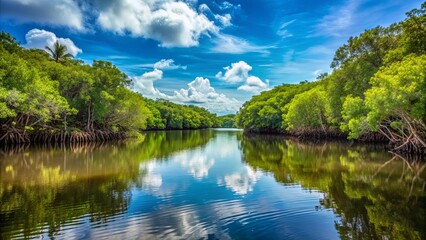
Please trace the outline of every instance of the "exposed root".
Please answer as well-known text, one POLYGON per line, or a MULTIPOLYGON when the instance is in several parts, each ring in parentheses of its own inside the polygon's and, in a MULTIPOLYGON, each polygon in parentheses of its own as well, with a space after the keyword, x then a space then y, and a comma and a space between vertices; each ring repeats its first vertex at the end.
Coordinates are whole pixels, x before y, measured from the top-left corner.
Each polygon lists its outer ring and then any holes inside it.
POLYGON ((42 131, 38 132, 27 132, 7 126, 3 125, 0 134, 0 143, 4 143, 6 145, 10 144, 35 143, 52 143, 85 142, 100 142, 114 140, 124 139, 129 136, 124 132, 114 132, 110 130, 102 130, 82 131, 78 129, 67 131, 62 130, 54 128, 46 129, 42 131))

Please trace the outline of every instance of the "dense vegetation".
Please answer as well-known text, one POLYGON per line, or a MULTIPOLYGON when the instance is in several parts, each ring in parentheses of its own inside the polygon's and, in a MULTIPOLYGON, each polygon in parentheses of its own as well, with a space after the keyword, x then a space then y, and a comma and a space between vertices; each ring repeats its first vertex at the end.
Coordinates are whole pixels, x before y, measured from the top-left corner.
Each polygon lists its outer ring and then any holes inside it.
POLYGON ((236 128, 237 126, 235 124, 235 114, 227 114, 229 115, 220 116, 218 117, 221 124, 221 126, 219 127, 226 128, 236 128))
POLYGON ((61 141, 84 141, 123 138, 145 129, 195 129, 221 126, 220 120, 215 115, 200 107, 178 105, 165 100, 150 100, 132 91, 128 87, 132 84, 131 79, 110 62, 95 60, 92 65, 87 65, 78 60, 73 60, 67 52, 66 47, 57 43, 46 51, 34 49, 23 49, 10 34, 1 32, 0 40, 0 142, 61 141))
POLYGON ((352 37, 341 47, 337 50, 331 65, 333 71, 330 75, 326 73, 319 76, 317 81, 311 83, 303 82, 294 85, 286 84, 262 93, 245 103, 236 117, 237 125, 249 131, 262 132, 277 132, 303 136, 346 136, 352 139, 377 139, 377 135, 391 142, 395 150, 426 153, 426 9, 426 1, 418 8, 407 13, 407 18, 403 21, 387 27, 380 26, 366 31, 356 37, 352 37))

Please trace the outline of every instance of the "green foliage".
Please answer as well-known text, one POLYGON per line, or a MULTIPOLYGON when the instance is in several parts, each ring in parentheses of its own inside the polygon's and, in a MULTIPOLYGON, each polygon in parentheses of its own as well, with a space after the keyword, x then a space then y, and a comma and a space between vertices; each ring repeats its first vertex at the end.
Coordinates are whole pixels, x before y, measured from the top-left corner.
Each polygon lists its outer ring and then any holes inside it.
POLYGON ((403 30, 405 34, 403 36, 405 47, 408 53, 422 54, 426 54, 426 1, 421 4, 420 9, 414 9, 407 13, 407 18, 402 24, 403 30))
POLYGON ((84 130, 90 132, 97 130, 113 132, 122 132, 133 133, 146 129, 195 129, 221 126, 216 114, 209 113, 206 109, 194 106, 183 106, 164 100, 150 100, 130 90, 131 80, 113 64, 105 61, 95 60, 92 65, 86 65, 81 61, 69 59, 70 55, 66 53, 66 47, 57 42, 52 49, 46 48, 50 55, 46 51, 33 49, 27 50, 20 47, 13 37, 6 33, 1 32, 0 39, 0 123, 5 127, 0 133, 0 139, 10 131, 24 133, 30 131, 54 131, 59 130, 67 132, 75 130, 79 131, 84 130), (52 57, 56 61, 51 61, 52 57))
POLYGON ((365 105, 363 100, 359 97, 353 97, 352 95, 348 95, 343 105, 343 109, 342 114, 343 121, 341 124, 340 129, 345 132, 349 132, 349 138, 354 139, 359 138, 363 134, 367 132, 368 130, 366 122, 366 115, 368 111, 365 105))
POLYGON ((236 128, 237 126, 235 124, 235 114, 227 114, 229 115, 219 116, 218 118, 220 122, 220 127, 225 128, 236 128))
POLYGON ((342 124, 342 130, 349 132, 351 138, 356 138, 369 131, 377 131, 386 124, 390 126, 397 134, 404 134, 408 128, 412 128, 417 124, 424 125, 424 121, 426 117, 426 55, 417 56, 411 55, 406 57, 403 61, 394 63, 379 70, 371 80, 372 88, 366 91, 364 100, 358 97, 347 96, 342 113, 345 121, 342 124))
POLYGON ((8 33, 2 31, 1 33, 0 31, 0 43, 3 48, 10 53, 17 52, 19 52, 23 49, 20 47, 20 43, 16 41, 16 39, 8 33))
POLYGON ((262 93, 246 102, 236 117, 237 125, 249 131, 265 131, 278 132, 289 131, 296 134, 314 130, 318 132, 334 131, 340 127, 341 131, 348 134, 348 138, 355 139, 365 136, 372 132, 378 131, 393 142, 412 145, 414 149, 426 149, 426 127, 426 80, 426 1, 418 8, 407 13, 407 18, 403 21, 387 27, 379 26, 364 32, 358 36, 349 38, 346 44, 336 50, 331 66, 335 70, 330 74, 321 74, 315 83, 302 82, 295 85, 283 85, 262 93))
POLYGON ((297 95, 292 99, 288 105, 288 110, 284 117, 287 130, 291 131, 302 132, 306 129, 314 128, 315 129, 325 130, 326 124, 327 124, 325 115, 326 111, 326 94, 324 90, 320 87, 316 87, 308 91, 301 93, 297 95))
POLYGON ((372 87, 366 93, 365 103, 369 110, 367 120, 371 129, 377 129, 378 123, 390 117, 397 115, 406 115, 413 119, 424 120, 426 116, 426 55, 416 56, 410 55, 400 62, 396 62, 388 67, 383 68, 371 79, 372 87))
POLYGON ((32 67, 16 55, 8 53, 4 48, 0 48, 0 53, 2 57, 0 59, 0 93, 1 119, 11 122, 12 118, 15 118, 16 125, 24 127, 29 124, 33 125, 47 123, 59 118, 64 114, 71 111, 66 99, 60 96, 58 89, 58 82, 52 80, 40 74, 36 68, 32 67))
POLYGON ((283 119, 283 116, 287 113, 288 107, 285 106, 292 100, 294 96, 310 89, 317 85, 317 83, 305 83, 298 85, 292 85, 288 84, 276 87, 272 90, 263 92, 259 95, 254 97, 250 100, 243 104, 243 106, 235 119, 236 125, 247 130, 259 132, 283 132, 286 128, 286 123, 283 119))
POLYGON ((195 106, 190 105, 188 106, 176 104, 164 99, 160 99, 156 101, 146 99, 148 103, 150 109, 153 114, 148 118, 148 129, 195 129, 216 127, 220 127, 220 122, 216 115, 209 112, 206 109, 195 106))
POLYGON ((56 62, 57 62, 61 61, 65 59, 72 58, 73 56, 72 54, 68 53, 67 52, 67 47, 64 45, 60 44, 58 40, 57 40, 53 46, 53 48, 51 48, 48 46, 45 47, 46 51, 50 54, 51 58, 56 62))

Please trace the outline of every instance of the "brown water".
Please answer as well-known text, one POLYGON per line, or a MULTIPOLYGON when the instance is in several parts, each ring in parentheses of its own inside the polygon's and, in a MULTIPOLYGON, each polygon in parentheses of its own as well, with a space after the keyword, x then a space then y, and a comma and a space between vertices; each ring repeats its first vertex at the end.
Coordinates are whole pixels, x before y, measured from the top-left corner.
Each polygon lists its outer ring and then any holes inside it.
POLYGON ((366 145, 352 145, 334 142, 316 143, 303 143, 280 137, 262 136, 244 136, 240 130, 213 130, 158 132, 146 133, 143 139, 116 143, 93 144, 69 146, 24 146, 3 148, 0 157, 0 225, 1 239, 37 238, 75 239, 297 239, 426 239, 425 206, 425 163, 413 163, 388 153, 382 146, 366 145))

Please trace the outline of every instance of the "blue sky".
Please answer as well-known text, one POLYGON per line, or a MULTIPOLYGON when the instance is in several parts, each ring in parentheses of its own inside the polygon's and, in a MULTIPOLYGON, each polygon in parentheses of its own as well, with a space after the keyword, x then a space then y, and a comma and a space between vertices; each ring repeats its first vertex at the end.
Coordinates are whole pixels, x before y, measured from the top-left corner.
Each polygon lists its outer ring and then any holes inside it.
POLYGON ((265 0, 218 0, 214 1, 196 0, 177 1, 173 0, 113 0, 109 1, 95 0, 0 0, 0 10, 1 30, 10 33, 27 48, 43 48, 57 40, 66 45, 72 54, 90 64, 94 59, 109 60, 134 80, 133 90, 151 98, 164 98, 178 103, 199 105, 219 114, 235 113, 244 101, 263 91, 285 83, 297 83, 304 80, 313 81, 319 73, 331 71, 329 65, 336 49, 347 41, 349 36, 356 36, 366 29, 380 25, 385 26, 403 20, 406 12, 421 5, 422 0, 335 0, 331 1, 265 0))

